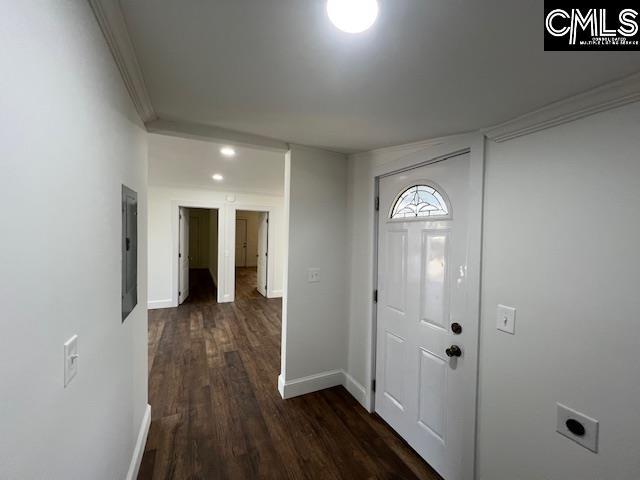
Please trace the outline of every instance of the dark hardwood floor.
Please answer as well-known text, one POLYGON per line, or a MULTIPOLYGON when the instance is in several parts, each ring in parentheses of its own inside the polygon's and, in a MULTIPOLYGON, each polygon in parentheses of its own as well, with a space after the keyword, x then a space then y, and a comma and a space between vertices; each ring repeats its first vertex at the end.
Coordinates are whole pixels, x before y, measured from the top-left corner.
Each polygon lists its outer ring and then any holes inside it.
POLYGON ((440 479, 378 416, 368 414, 341 386, 285 401, 280 398, 277 388, 280 360, 281 300, 264 298, 255 291, 255 270, 239 268, 236 302, 228 304, 216 304, 215 288, 206 269, 191 271, 191 293, 186 302, 178 308, 149 311, 149 400, 152 407, 152 421, 139 475, 139 479, 386 479, 440 479))

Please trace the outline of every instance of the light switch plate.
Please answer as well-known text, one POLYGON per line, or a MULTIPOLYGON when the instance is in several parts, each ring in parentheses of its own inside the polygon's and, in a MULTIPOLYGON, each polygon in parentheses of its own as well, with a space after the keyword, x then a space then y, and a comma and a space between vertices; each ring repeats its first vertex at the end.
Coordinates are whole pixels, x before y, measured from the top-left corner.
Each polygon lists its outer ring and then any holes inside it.
POLYGON ((318 268, 309 268, 308 271, 308 283, 316 283, 320 282, 320 269, 318 268))
POLYGON ((64 386, 66 387, 75 376, 78 370, 78 336, 74 335, 64 343, 64 386))
POLYGON ((497 309, 497 313, 496 324, 497 329, 507 333, 515 334, 515 319, 516 309, 514 308, 499 304, 497 309))
POLYGON ((590 450, 597 453, 598 449, 598 443, 599 423, 598 421, 557 402, 557 432, 590 450), (570 425, 574 429, 574 433, 569 429, 570 425))

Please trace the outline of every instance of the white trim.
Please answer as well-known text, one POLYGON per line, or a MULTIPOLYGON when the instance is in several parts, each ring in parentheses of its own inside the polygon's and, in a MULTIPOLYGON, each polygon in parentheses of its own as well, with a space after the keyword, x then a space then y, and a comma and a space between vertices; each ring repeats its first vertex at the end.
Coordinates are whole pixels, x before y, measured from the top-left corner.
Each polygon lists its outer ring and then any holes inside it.
POLYGON ((134 480, 137 478, 142 459, 151 421, 151 406, 147 403, 145 410, 132 456, 132 457, 126 478, 126 480, 134 480))
POLYGON ((333 150, 329 148, 312 146, 308 145, 294 143, 288 142, 289 150, 294 148, 307 151, 316 152, 320 151, 329 153, 334 155, 347 156, 351 154, 356 154, 354 153, 348 153, 351 151, 345 151, 333 150))
POLYGON ((230 142, 239 145, 279 152, 286 152, 289 148, 287 143, 281 140, 214 126, 174 120, 155 118, 145 123, 148 132, 154 133, 206 141, 221 142, 230 142))
POLYGON ((323 372, 292 380, 286 380, 280 375, 278 381, 278 388, 283 399, 287 399, 325 389, 344 384, 344 373, 342 369, 323 372))
POLYGON ((130 97, 143 123, 156 119, 157 117, 149 97, 144 80, 127 28, 123 13, 119 1, 97 0, 88 0, 117 66, 130 97))
POLYGON ((283 296, 283 290, 281 289, 275 289, 277 290, 272 290, 268 292, 267 298, 282 298, 283 296))
POLYGON ((349 374, 348 372, 344 371, 344 382, 343 384, 347 391, 366 409, 368 401, 366 389, 349 374))
POLYGON ((549 128, 634 102, 640 101, 640 72, 593 89, 550 104, 544 107, 495 126, 482 130, 490 140, 501 142, 549 128))
POLYGON ((148 301, 148 307, 146 307, 150 310, 156 309, 171 308, 173 305, 173 300, 171 299, 164 299, 166 300, 148 301))
POLYGON ((344 386, 347 391, 367 410, 367 393, 365 388, 348 373, 342 369, 338 369, 287 381, 285 381, 281 373, 278 378, 278 389, 282 398, 287 399, 306 394, 340 385, 344 386))

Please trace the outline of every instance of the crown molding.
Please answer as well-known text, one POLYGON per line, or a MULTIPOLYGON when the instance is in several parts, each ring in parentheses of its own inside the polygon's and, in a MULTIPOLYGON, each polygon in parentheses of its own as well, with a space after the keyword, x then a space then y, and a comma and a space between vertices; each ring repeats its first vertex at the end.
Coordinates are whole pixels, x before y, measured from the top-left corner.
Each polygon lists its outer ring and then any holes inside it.
POLYGON ((333 155, 342 157, 346 159, 350 154, 346 152, 343 152, 336 150, 319 146, 307 145, 295 143, 289 143, 289 149, 296 149, 308 151, 313 151, 317 152, 319 151, 327 153, 333 155))
POLYGON ((219 127, 160 118, 155 119, 145 123, 147 132, 215 142, 220 143, 231 143, 249 147, 266 149, 272 151, 285 152, 289 150, 289 145, 284 141, 258 135, 236 131, 219 127))
POLYGON ((144 79, 133 48, 119 0, 88 0, 103 34, 107 44, 117 65, 128 92, 143 123, 154 120, 157 116, 151 103, 145 84, 144 79))
POLYGON ((488 138, 496 142, 502 142, 525 135, 556 126, 604 111, 635 102, 640 101, 640 73, 636 73, 616 81, 608 83, 577 95, 552 103, 544 107, 495 126, 481 130, 488 138))
POLYGON ((475 133, 477 136, 477 131, 475 132, 466 132, 440 137, 404 144, 382 147, 371 150, 349 154, 348 157, 354 159, 369 158, 373 156, 385 156, 395 154, 409 153, 425 149, 445 143, 453 141, 457 139, 471 136, 475 133))

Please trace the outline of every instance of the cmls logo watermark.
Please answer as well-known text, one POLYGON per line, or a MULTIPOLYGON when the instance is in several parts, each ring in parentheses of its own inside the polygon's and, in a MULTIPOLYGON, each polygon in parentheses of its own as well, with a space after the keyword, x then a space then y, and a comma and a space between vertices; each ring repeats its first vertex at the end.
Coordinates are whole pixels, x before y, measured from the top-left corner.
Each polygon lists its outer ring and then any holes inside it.
POLYGON ((602 8, 566 7, 558 5, 559 1, 545 0, 545 50, 640 50, 640 28, 639 7, 621 6, 609 6, 618 2, 600 1, 608 6, 602 8))

